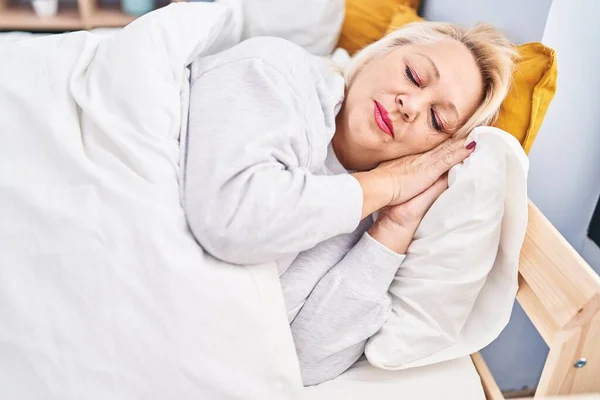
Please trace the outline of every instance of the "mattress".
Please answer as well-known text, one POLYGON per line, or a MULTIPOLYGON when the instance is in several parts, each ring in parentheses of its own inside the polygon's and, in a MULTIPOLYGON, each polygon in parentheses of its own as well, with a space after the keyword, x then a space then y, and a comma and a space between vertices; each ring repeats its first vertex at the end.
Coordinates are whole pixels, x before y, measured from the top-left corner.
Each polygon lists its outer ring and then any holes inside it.
POLYGON ((481 382, 470 357, 466 356, 461 358, 427 366, 396 371, 381 370, 370 365, 366 359, 362 359, 342 375, 335 379, 306 389, 301 400, 356 400, 360 399, 395 400, 402 399, 437 400, 441 399, 480 400, 485 399, 481 382))

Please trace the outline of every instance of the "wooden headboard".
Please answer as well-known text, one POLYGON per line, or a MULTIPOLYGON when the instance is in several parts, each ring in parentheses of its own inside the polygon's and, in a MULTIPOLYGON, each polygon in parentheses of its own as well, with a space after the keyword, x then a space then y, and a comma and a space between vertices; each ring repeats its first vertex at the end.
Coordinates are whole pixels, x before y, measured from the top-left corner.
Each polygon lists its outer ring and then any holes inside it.
MULTIPOLYGON (((600 392, 600 278, 537 208, 530 200, 528 226, 520 257, 518 301, 550 349, 537 389, 535 397, 558 395, 600 392)), ((482 380, 486 396, 490 399, 504 399, 485 363, 479 354, 474 354, 473 360, 482 380)))

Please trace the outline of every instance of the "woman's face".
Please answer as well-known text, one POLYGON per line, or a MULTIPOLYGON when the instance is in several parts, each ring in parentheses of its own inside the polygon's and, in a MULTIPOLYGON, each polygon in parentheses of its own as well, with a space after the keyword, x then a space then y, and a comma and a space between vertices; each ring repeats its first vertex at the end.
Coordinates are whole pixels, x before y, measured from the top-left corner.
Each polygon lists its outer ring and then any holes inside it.
POLYGON ((334 151, 346 169, 359 170, 371 169, 382 162, 408 155, 421 153, 432 149, 456 132, 476 110, 483 96, 482 75, 470 51, 458 41, 444 40, 434 44, 401 46, 367 63, 356 75, 347 92, 343 107, 337 117, 336 131, 333 141, 334 151))

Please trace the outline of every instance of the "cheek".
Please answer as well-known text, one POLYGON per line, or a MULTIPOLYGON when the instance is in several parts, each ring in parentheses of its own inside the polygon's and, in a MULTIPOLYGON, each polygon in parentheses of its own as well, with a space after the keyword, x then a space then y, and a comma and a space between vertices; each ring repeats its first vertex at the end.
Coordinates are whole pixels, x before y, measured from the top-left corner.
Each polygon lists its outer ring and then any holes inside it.
POLYGON ((382 68, 378 63, 368 63, 355 77, 350 90, 354 98, 363 100, 372 98, 383 93, 388 93, 393 91, 393 85, 396 85, 398 80, 393 78, 393 73, 388 71, 387 68, 382 68))
POLYGON ((448 138, 448 135, 443 134, 439 133, 441 134, 428 134, 427 133, 426 138, 423 139, 422 144, 422 148, 421 152, 426 152, 433 149, 443 142, 448 138))
POLYGON ((407 140, 400 144, 405 147, 404 149, 406 155, 413 154, 418 154, 423 153, 429 151, 433 149, 443 142, 447 137, 447 135, 439 134, 431 134, 428 132, 422 132, 420 133, 415 133, 407 135, 407 140))

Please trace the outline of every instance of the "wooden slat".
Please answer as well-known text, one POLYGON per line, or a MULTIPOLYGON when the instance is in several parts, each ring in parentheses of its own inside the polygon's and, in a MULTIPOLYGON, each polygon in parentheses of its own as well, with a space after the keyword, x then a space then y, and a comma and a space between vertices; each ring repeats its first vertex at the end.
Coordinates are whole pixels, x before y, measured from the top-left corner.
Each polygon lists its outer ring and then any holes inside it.
POLYGON ((569 244, 535 206, 530 201, 529 206, 529 221, 526 236, 521 253, 519 270, 521 286, 517 298, 527 314, 549 345, 552 341, 554 333, 559 329, 568 326, 572 328, 585 321, 577 316, 600 290, 600 278, 569 244))
POLYGON ((574 363, 576 355, 578 351, 579 339, 579 332, 574 330, 563 332, 559 332, 556 336, 554 341, 551 345, 547 360, 539 382, 536 395, 540 396, 563 394, 569 394, 575 372, 574 363))
POLYGON ((96 8, 96 0, 77 0, 78 8, 80 16, 82 20, 83 25, 85 29, 91 29, 91 17, 94 12, 96 8))
POLYGON ((479 352, 471 355, 472 360, 479 375, 481 380, 485 395, 487 400, 505 400, 488 367, 480 353, 479 352))
POLYGON ((548 345, 552 342, 554 335, 558 330, 558 328, 553 317, 548 312, 527 282, 520 273, 519 275, 519 290, 517 296, 519 302, 521 306, 525 311, 539 333, 548 345))
POLYGON ((600 311, 589 323, 587 331, 584 331, 585 336, 583 345, 579 353, 576 358, 585 357, 589 361, 584 368, 578 369, 573 382, 571 393, 598 393, 600 397, 600 311))
MULTIPOLYGON (((600 392, 600 311, 586 323, 573 329, 566 329, 556 334, 554 341, 550 346, 550 350, 538 387, 537 394, 541 396, 546 395, 558 395, 576 393, 600 392), (587 359, 587 364, 581 368, 575 368, 574 363, 581 358, 587 359)), ((597 308, 596 303, 600 302, 600 295, 589 308, 597 308)))
POLYGON ((535 206, 530 201, 528 227, 520 258, 518 300, 523 308, 551 349, 536 392, 536 399, 545 396, 600 391, 600 339, 600 278, 559 233, 535 206), (584 368, 574 368, 575 361, 583 357, 589 361, 584 368))

